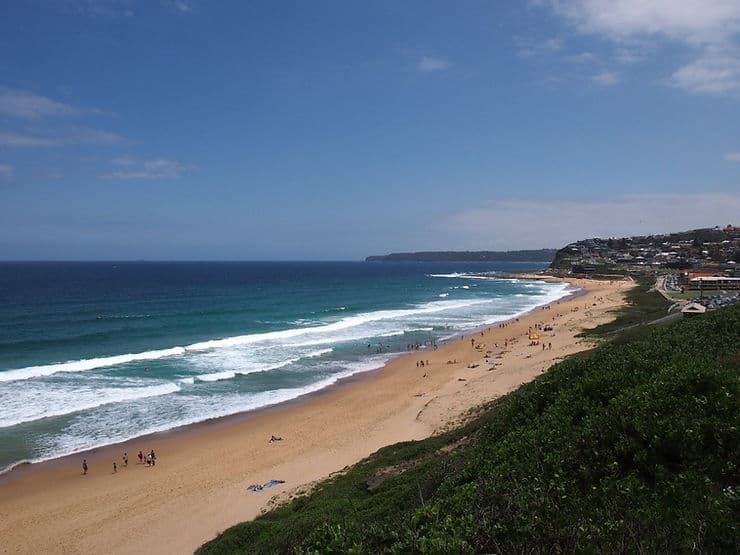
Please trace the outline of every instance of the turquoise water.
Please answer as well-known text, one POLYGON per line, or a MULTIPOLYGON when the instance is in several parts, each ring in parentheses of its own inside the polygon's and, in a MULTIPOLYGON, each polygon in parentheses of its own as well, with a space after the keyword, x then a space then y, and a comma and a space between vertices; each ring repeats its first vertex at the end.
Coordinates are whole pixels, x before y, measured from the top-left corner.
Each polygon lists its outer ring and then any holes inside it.
POLYGON ((179 426, 282 402, 331 385, 343 377, 379 367, 410 344, 445 339, 469 329, 506 319, 569 294, 568 285, 494 278, 489 273, 542 269, 546 264, 424 264, 341 262, 333 263, 252 263, 0 263, 0 469, 24 460, 42 460, 179 426))

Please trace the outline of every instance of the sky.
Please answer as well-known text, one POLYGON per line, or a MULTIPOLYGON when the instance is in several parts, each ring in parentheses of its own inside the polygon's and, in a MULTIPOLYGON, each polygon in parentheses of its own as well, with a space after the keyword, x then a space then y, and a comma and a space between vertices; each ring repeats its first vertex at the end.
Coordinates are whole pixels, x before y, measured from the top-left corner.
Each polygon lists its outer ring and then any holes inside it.
POLYGON ((502 250, 557 247, 582 238, 660 233, 740 222, 740 0, 524 0, 520 1, 198 0, 4 0, 0 5, 0 260, 359 260, 369 255, 421 250, 502 250))

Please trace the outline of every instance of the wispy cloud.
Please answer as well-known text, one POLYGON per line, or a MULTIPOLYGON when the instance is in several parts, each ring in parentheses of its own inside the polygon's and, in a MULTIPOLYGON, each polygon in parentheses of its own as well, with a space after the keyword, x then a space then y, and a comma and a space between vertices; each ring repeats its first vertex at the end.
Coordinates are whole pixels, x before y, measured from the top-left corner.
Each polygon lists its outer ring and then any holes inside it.
MULTIPOLYGON (((146 8, 156 4, 151 0, 147 2, 137 2, 137 0, 57 0, 57 6, 66 11, 92 17, 114 18, 129 17, 134 17, 141 8, 146 8)), ((159 5, 173 12, 183 14, 189 14, 197 12, 200 4, 200 0, 159 0, 159 5)))
POLYGON ((425 73, 443 71, 448 69, 451 67, 451 63, 445 58, 424 56, 417 62, 417 71, 425 73))
POLYGON ((0 146, 21 147, 55 146, 59 143, 49 138, 10 131, 0 131, 0 146))
POLYGON ((110 145, 124 144, 128 142, 125 138, 113 132, 85 127, 75 126, 51 131, 44 133, 23 132, 0 130, 0 145, 12 147, 57 147, 69 145, 78 145, 82 144, 103 146, 110 145))
POLYGON ((724 50, 708 46, 704 51, 701 57, 675 71, 669 80, 670 84, 694 93, 701 93, 720 94, 731 93, 740 94, 740 49, 724 50))
POLYGON ((621 75, 615 72, 611 71, 604 71, 595 75, 591 78, 593 82, 599 85, 604 86, 610 86, 618 84, 621 80, 621 75))
POLYGON ((537 41, 526 37, 516 37, 514 41, 517 47, 517 55, 523 58, 527 58, 552 54, 559 51, 563 48, 563 41, 559 38, 551 38, 537 41))
POLYGON ((624 64, 635 63, 646 58, 654 48, 648 46, 653 41, 671 42, 683 45, 692 54, 693 60, 674 70, 666 82, 670 85, 693 93, 728 94, 740 95, 740 46, 737 41, 740 30, 740 2, 734 0, 546 0, 554 12, 568 21, 581 33, 604 37, 615 46, 614 60, 624 64))
POLYGON ((5 129, 0 129, 0 145, 14 147, 52 147, 76 144, 99 145, 109 145, 127 143, 125 139, 116 133, 77 124, 93 116, 98 116, 104 113, 97 108, 79 107, 28 91, 0 85, 0 115, 6 122, 5 129))
POLYGON ((575 240, 590 237, 626 236, 640 234, 653 234, 725 224, 736 220, 740 211, 740 193, 714 192, 696 193, 650 193, 620 196, 595 200, 577 200, 503 199, 482 207, 454 213, 444 219, 442 232, 455 239, 458 244, 471 248, 528 248, 557 247, 575 240))
POLYGON ((731 153, 726 153, 724 157, 725 160, 731 162, 740 162, 740 152, 733 152, 731 153))
POLYGON ((38 120, 43 118, 69 116, 78 115, 87 111, 97 111, 95 110, 85 110, 27 91, 0 86, 0 114, 20 119, 31 120, 38 120))
POLYGON ((109 18, 126 17, 132 17, 135 15, 134 8, 135 0, 62 0, 56 4, 65 11, 93 17, 105 17, 109 18))
POLYGON ((71 127, 58 134, 58 138, 62 144, 84 144, 105 146, 110 145, 117 145, 129 143, 130 141, 124 137, 114 132, 98 129, 86 127, 71 127))
POLYGON ((101 177, 108 179, 131 180, 169 179, 178 177, 187 170, 186 166, 177 161, 164 159, 139 159, 128 156, 112 159, 113 171, 101 177))
POLYGON ((0 182, 8 182, 12 180, 14 175, 14 168, 11 164, 0 163, 0 182))
POLYGON ((734 0, 550 0, 550 4, 556 13, 569 19, 584 33, 598 33, 605 34, 614 40, 623 41, 644 36, 654 36, 658 35, 695 44, 704 44, 713 42, 720 38, 736 33, 740 25, 740 5, 734 0))
POLYGON ((584 51, 577 54, 567 55, 564 59, 569 62, 581 64, 591 63, 597 61, 597 56, 593 53, 588 51, 584 51))
POLYGON ((198 6, 197 2, 193 0, 164 0, 164 5, 177 12, 183 14, 189 14, 193 13, 197 10, 198 6))

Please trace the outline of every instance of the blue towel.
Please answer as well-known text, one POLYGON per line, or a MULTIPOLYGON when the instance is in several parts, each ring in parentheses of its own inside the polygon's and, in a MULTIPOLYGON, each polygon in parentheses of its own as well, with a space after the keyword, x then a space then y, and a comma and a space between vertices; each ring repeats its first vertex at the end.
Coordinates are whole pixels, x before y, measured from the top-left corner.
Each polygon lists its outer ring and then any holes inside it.
POLYGON ((262 492, 266 488, 273 487, 273 486, 285 483, 285 481, 281 480, 271 480, 261 485, 251 485, 247 487, 247 491, 258 492, 262 492))

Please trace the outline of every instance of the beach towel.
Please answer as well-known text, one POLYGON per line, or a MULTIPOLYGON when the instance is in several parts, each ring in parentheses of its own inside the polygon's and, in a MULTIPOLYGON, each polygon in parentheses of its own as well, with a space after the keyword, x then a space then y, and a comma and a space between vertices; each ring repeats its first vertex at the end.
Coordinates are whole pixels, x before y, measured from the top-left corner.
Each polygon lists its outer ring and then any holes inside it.
POLYGON ((285 481, 281 480, 270 480, 264 484, 258 485, 260 484, 253 484, 248 486, 247 489, 248 491, 257 492, 262 492, 266 488, 273 487, 273 486, 285 483, 285 481))

